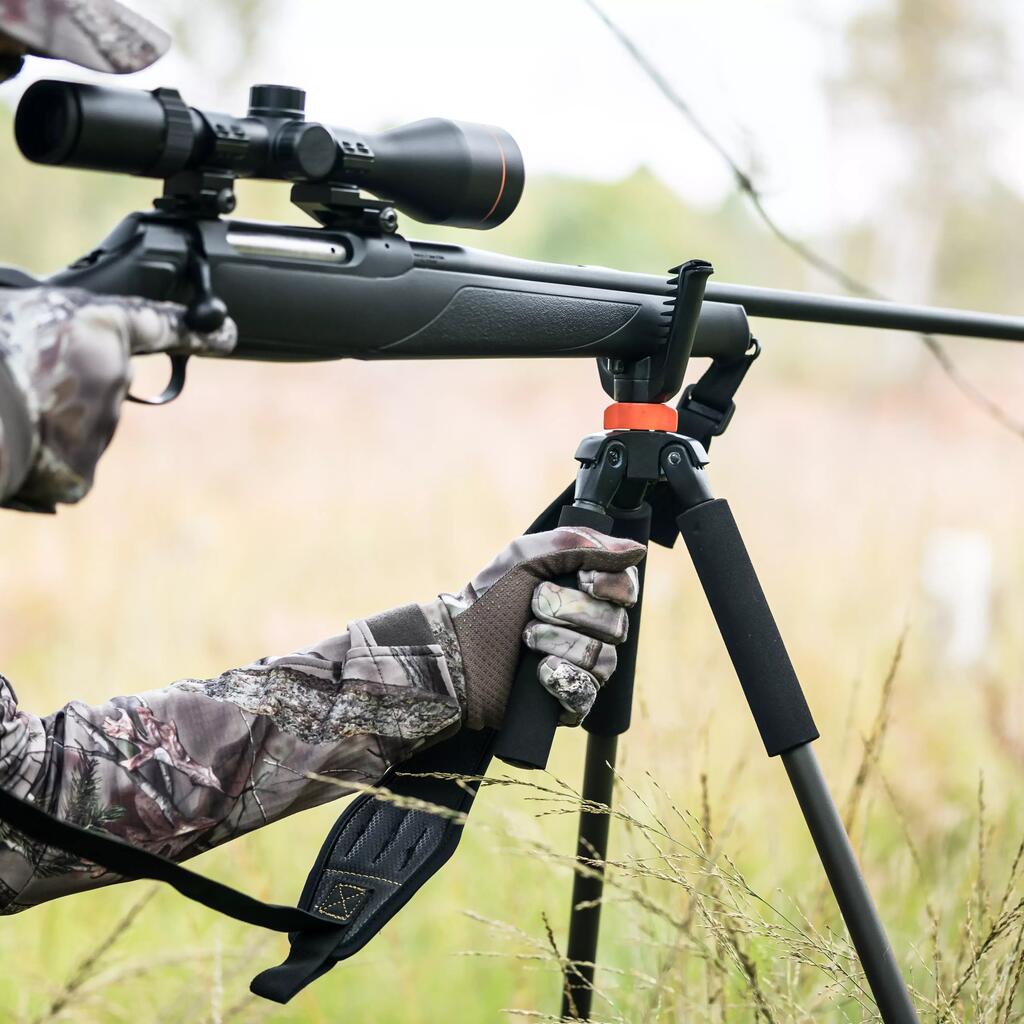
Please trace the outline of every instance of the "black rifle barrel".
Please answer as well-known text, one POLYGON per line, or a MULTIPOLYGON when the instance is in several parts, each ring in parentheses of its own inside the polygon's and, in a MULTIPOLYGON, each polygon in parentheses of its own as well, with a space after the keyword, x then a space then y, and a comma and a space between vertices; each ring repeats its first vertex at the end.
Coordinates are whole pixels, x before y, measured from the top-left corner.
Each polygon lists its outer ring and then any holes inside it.
POLYGON ((1024 338, 1024 318, 946 308, 899 304, 892 302, 715 283, 709 283, 704 294, 708 300, 742 305, 749 316, 947 335, 1022 342, 1024 338))

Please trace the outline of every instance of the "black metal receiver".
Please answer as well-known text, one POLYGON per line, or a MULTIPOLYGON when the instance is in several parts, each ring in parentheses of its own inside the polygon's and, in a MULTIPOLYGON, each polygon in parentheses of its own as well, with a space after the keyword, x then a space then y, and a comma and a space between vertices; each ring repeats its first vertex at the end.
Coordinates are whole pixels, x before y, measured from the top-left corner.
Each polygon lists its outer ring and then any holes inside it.
MULTIPOLYGON (((707 283, 711 264, 691 259, 666 277, 527 261, 452 245, 409 241, 397 234, 397 209, 430 223, 487 229, 503 222, 516 208, 525 180, 519 148, 501 128, 431 119, 373 136, 304 120, 304 92, 283 86, 253 86, 248 115, 240 118, 188 108, 175 90, 135 91, 43 80, 26 90, 14 122, 18 144, 30 161, 154 177, 165 183, 152 211, 129 214, 99 247, 44 283, 184 303, 190 328, 213 330, 230 314, 240 330, 233 358, 288 361, 338 359, 597 358, 602 385, 624 419, 582 442, 576 483, 530 529, 576 524, 670 546, 683 534, 769 751, 784 759, 887 1024, 915 1018, 837 815, 806 745, 818 735, 726 505, 712 497, 703 479, 704 451, 730 420, 733 395, 760 349, 750 334, 747 315, 1024 341, 1024 319, 707 283), (230 220, 240 176, 292 181, 291 200, 319 224, 308 228, 230 220), (691 355, 713 359, 705 376, 684 391, 677 411, 661 405, 678 393, 691 355)), ((523 659, 512 693, 502 734, 465 729, 386 775, 383 783, 409 806, 361 796, 345 810, 323 847, 296 908, 266 905, 103 834, 82 830, 0 791, 0 815, 29 836, 80 854, 122 876, 160 878, 200 902, 252 924, 292 933, 288 961, 254 980, 253 990, 280 1002, 365 945, 454 851, 477 788, 452 776, 481 777, 494 753, 513 765, 544 766, 559 713, 555 702, 537 685, 534 661, 523 659)), ((588 811, 582 818, 579 855, 592 869, 577 879, 566 988, 570 1017, 588 1016, 609 816, 588 811)), ((628 728, 641 608, 636 604, 615 674, 584 724, 591 736, 583 795, 593 808, 610 803, 616 738, 628 728)), ((392 618, 373 626, 380 643, 405 643, 426 626, 413 615, 400 624, 392 618)), ((184 386, 185 359, 175 356, 171 383, 156 403, 172 400, 184 386)), ((17 271, 0 272, 0 285, 23 287, 41 283, 17 271)))

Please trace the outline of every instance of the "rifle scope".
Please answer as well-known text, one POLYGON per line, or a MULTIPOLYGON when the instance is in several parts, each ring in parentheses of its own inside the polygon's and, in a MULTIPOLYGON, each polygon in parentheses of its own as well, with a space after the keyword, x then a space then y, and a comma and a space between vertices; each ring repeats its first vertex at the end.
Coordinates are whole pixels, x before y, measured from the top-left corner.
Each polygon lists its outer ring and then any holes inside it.
POLYGON ((525 182, 522 155, 513 137, 499 127, 435 118, 422 120, 374 135, 304 120, 305 91, 280 85, 256 85, 251 88, 248 116, 238 117, 188 107, 174 89, 132 90, 42 79, 27 89, 17 108, 14 133, 22 154, 33 162, 167 179, 182 172, 214 172, 230 176, 327 184, 369 191, 394 203, 402 211, 423 222, 473 228, 490 228, 503 222, 516 208, 525 182))

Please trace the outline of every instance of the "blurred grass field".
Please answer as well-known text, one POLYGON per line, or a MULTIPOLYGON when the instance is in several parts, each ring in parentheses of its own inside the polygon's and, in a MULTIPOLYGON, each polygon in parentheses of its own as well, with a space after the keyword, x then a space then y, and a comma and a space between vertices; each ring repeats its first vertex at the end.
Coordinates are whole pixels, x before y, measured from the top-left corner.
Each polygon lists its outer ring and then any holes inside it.
MULTIPOLYGON (((1024 826, 1023 640, 1022 442, 964 401, 929 360, 894 374, 876 369, 915 340, 763 323, 764 355, 744 385, 734 425, 714 446, 711 480, 732 504, 823 733, 818 748, 925 1021, 1020 1021, 1024 886, 1012 876, 1024 826), (919 583, 923 545, 935 527, 979 530, 996 550, 996 627, 988 658, 969 672, 949 669, 919 583)), ((184 399, 163 411, 128 407, 89 500, 54 517, 0 516, 0 662, 27 710, 46 714, 70 699, 100 700, 286 651, 342 629, 351 618, 459 586, 563 488, 579 436, 599 427, 605 401, 591 363, 247 365, 209 362, 194 366, 184 399)), ((622 743, 620 802, 636 820, 614 824, 612 881, 604 924, 596 1019, 631 1022, 874 1020, 781 766, 766 758, 684 553, 651 551, 634 728, 622 743)), ((524 784, 484 789, 457 857, 364 952, 282 1008, 247 997, 250 975, 281 958, 286 947, 140 882, 78 897, 5 919, 0 930, 0 1018, 13 1021, 418 1022, 546 1019, 559 1005, 557 958, 565 937, 574 826, 567 800, 530 789, 578 780, 584 737, 563 731, 547 779, 498 771, 524 784)), ((152 189, 69 174, 52 211, 61 230, 41 239, 23 215, 39 189, 19 171, 0 206, 16 229, 14 254, 40 270, 69 261, 152 189)), ((277 824, 192 864, 265 899, 292 903, 339 803, 277 824)), ((623 253, 619 266, 653 271, 683 255, 711 255, 725 280, 740 280, 754 258, 695 221, 691 252, 663 232, 647 251, 623 253)), ((1017 352, 981 344, 955 347, 970 375, 1014 410, 1024 377, 1017 352)), ((511 228, 495 243, 540 257, 552 253, 511 228)), ((798 283, 779 265, 758 276, 758 283, 798 283)), ((612 257, 584 239, 576 248, 581 262, 612 257)))

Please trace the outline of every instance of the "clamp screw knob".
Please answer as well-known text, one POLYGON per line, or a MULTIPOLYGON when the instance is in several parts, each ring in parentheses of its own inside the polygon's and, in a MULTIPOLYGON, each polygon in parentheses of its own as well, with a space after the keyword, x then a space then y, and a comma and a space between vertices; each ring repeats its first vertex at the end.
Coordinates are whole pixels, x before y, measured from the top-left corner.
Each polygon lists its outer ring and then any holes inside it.
POLYGON ((397 229, 398 225, 398 218, 397 213, 393 207, 384 207, 379 214, 378 221, 380 229, 383 233, 390 234, 394 233, 397 229))

